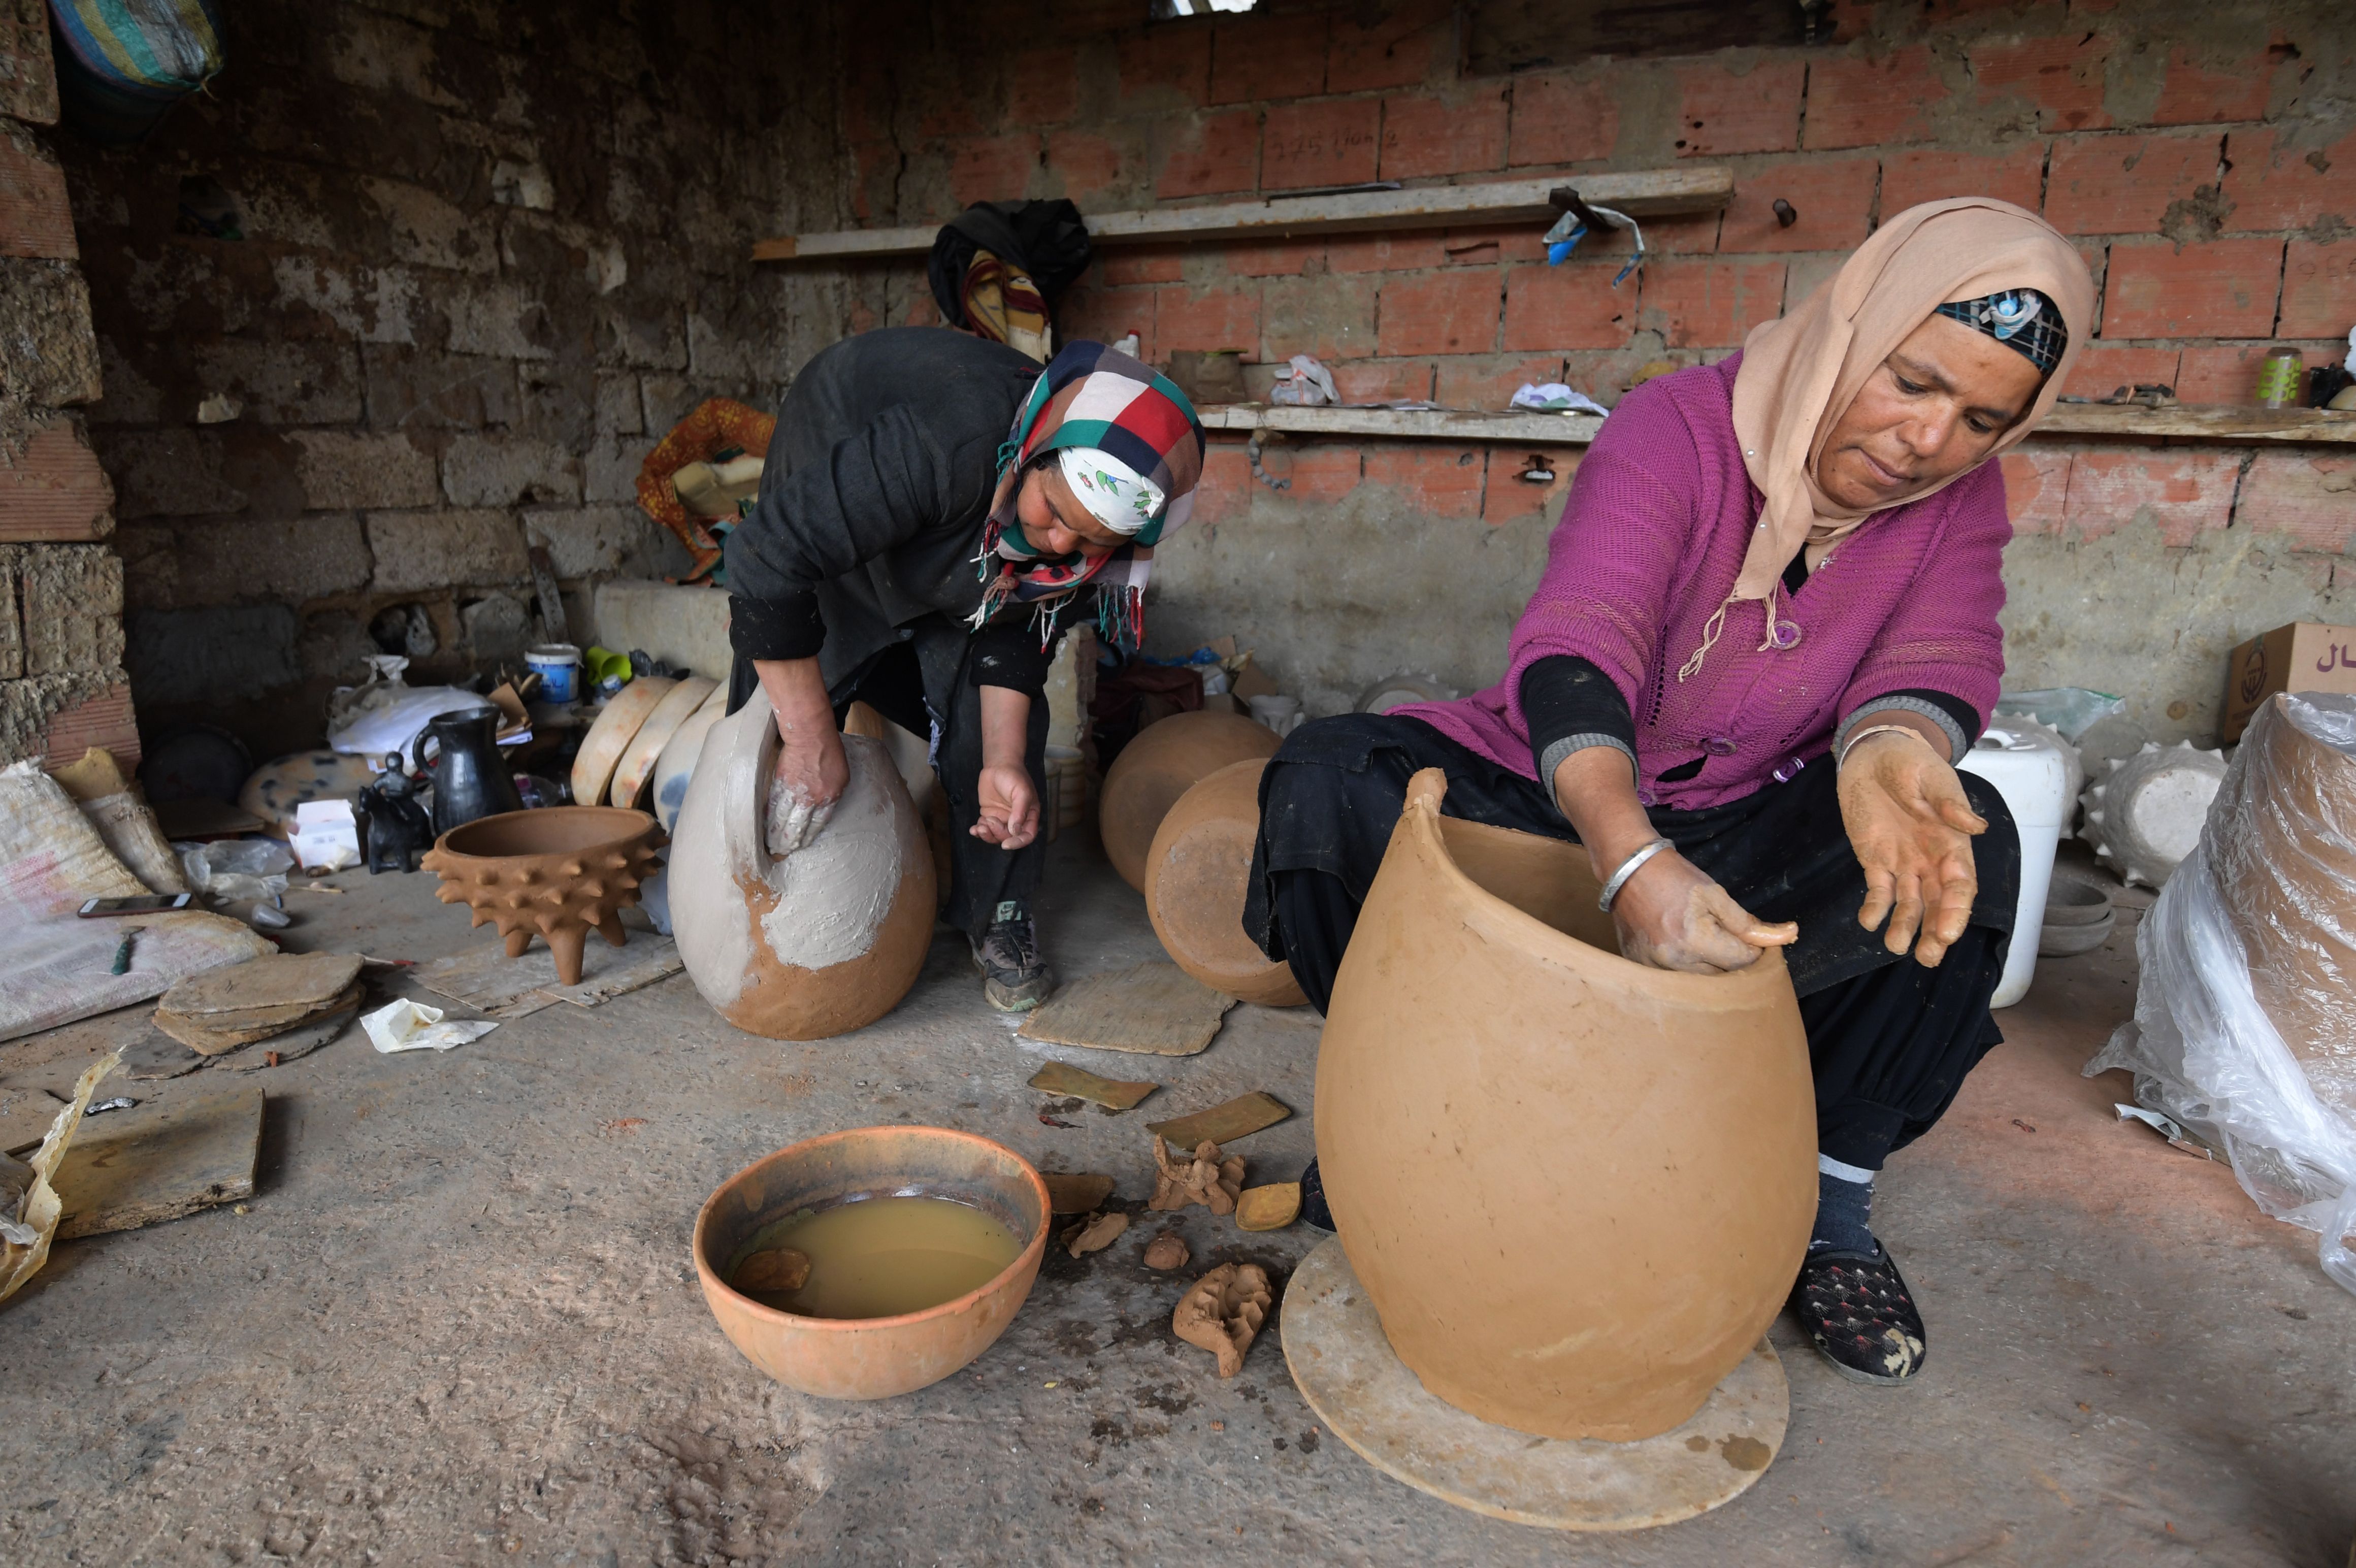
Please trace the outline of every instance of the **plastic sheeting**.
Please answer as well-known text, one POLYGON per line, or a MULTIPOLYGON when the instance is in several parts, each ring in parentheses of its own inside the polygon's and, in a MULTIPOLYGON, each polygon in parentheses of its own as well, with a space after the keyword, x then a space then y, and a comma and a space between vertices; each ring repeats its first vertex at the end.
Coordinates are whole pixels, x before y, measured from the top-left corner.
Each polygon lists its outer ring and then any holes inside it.
POLYGON ((2134 1021, 2120 1027, 2085 1071, 2122 1068, 2135 1074, 2137 1101, 2175 1119, 2225 1152, 2241 1183, 2265 1213, 2320 1232, 2319 1263, 2338 1283, 2356 1294, 2356 696, 2277 695, 2258 711, 2210 811, 2199 845, 2177 869, 2137 932, 2141 975, 2134 1021))

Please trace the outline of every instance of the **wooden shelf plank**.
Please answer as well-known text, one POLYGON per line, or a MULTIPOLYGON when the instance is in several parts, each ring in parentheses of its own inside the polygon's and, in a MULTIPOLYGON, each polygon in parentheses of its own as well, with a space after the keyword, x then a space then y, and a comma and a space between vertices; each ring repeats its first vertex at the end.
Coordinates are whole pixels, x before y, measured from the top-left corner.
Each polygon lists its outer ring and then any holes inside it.
MULTIPOLYGON (((1601 417, 1524 411, 1399 410, 1368 407, 1296 407, 1246 403, 1203 407, 1199 412, 1206 429, 1242 432, 1263 430, 1311 436, 1355 436, 1393 440, 1432 440, 1539 446, 1586 445, 1604 423, 1601 417)), ((2356 445, 2356 413, 2223 406, 2182 406, 2163 410, 2063 403, 2035 432, 2040 435, 2094 435, 2241 444, 2273 443, 2356 445)))
MULTIPOLYGON (((1307 232, 1393 231, 1458 225, 1549 221, 1557 215, 1547 199, 1549 191, 1568 183, 1591 204, 1616 209, 1637 220, 1724 209, 1733 195, 1734 174, 1724 166, 1698 165, 1663 170, 1603 173, 1184 207, 1170 207, 1087 215, 1086 223, 1094 244, 1164 243, 1282 237, 1307 232)), ((834 261, 929 254, 937 225, 783 236, 755 242, 754 261, 834 261)))

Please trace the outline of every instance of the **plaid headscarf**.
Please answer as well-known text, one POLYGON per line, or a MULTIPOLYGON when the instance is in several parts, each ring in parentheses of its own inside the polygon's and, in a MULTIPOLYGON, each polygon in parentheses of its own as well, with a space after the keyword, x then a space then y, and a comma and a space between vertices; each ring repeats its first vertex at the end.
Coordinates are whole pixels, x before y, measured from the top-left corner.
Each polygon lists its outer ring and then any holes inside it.
POLYGON ((1142 642, 1142 599, 1154 544, 1189 520, 1206 445, 1198 417, 1178 386, 1133 358, 1096 341, 1070 342, 1047 364, 999 452, 999 483, 977 561, 988 588, 969 624, 979 629, 1010 603, 1033 606, 1044 647, 1055 635, 1057 616, 1080 587, 1093 584, 1098 589, 1098 629, 1113 645, 1133 652, 1142 642), (1103 555, 1047 556, 1029 541, 1015 511, 1022 475, 1042 459, 1074 448, 1103 452, 1167 497, 1162 508, 1121 546, 1103 555))
POLYGON ((2058 306, 2034 288, 2005 290, 1981 297, 1939 304, 1934 312, 1979 330, 2029 358, 2041 372, 2051 375, 2069 342, 2069 333, 2058 306))

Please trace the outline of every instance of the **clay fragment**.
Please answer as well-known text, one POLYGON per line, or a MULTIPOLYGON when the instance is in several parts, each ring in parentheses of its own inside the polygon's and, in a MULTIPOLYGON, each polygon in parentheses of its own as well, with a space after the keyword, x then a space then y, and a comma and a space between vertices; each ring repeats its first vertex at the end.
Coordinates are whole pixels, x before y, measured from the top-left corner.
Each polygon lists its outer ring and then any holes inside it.
POLYGON ((1118 1112, 1131 1109, 1161 1087, 1157 1082, 1112 1080, 1063 1062, 1049 1062, 1028 1080, 1029 1086, 1049 1093, 1076 1096, 1118 1112))
POLYGON ((1086 1221, 1066 1228, 1058 1238, 1074 1258, 1107 1248, 1126 1230, 1130 1223, 1129 1215, 1119 1211, 1098 1213, 1086 1221))
POLYGON ((1116 1183, 1111 1176, 1096 1173, 1076 1174, 1042 1173, 1049 1192, 1052 1212, 1056 1215, 1079 1215, 1090 1213, 1101 1207, 1113 1191, 1116 1183))
POLYGON ((808 1256, 791 1248, 766 1249, 749 1254, 738 1266, 730 1283, 740 1292, 766 1294, 785 1294, 798 1290, 806 1283, 812 1267, 808 1256))
POLYGON ((1191 1148, 1206 1140, 1226 1144, 1290 1118, 1290 1109, 1264 1091, 1253 1091, 1209 1109, 1150 1124, 1151 1129, 1183 1148, 1191 1148))
POLYGON ((1264 1185, 1243 1191, 1237 1196, 1236 1219, 1239 1229, 1248 1231, 1267 1231, 1280 1230, 1290 1225, 1298 1217, 1301 1207, 1301 1186, 1298 1182, 1264 1185))
POLYGON ((1210 1351, 1217 1358, 1218 1377, 1230 1380, 1240 1371, 1248 1348, 1265 1319, 1272 1299, 1268 1276, 1259 1265, 1229 1263, 1215 1268, 1200 1278, 1177 1306, 1173 1318, 1173 1332, 1182 1340, 1210 1351))
POLYGON ((1164 1230, 1147 1245, 1143 1254, 1143 1261, 1148 1267, 1160 1271, 1173 1270, 1183 1266, 1190 1261, 1191 1253, 1184 1240, 1173 1231, 1164 1230))
POLYGON ((1241 1156, 1222 1157, 1218 1144, 1206 1141, 1198 1144, 1190 1161, 1173 1162, 1162 1135, 1154 1134, 1153 1148, 1157 1167, 1156 1189, 1148 1208, 1170 1212, 1198 1203, 1222 1218, 1235 1212, 1237 1196, 1241 1188, 1246 1164, 1241 1156))

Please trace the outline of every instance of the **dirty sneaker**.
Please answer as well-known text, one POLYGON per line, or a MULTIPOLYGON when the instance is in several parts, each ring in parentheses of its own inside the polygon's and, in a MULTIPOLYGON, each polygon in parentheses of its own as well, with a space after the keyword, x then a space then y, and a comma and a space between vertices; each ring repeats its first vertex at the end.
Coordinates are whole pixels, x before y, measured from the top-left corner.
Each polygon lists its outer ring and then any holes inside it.
POLYGON ((1925 1326, 1892 1257, 1877 1240, 1870 1254, 1851 1251, 1817 1251, 1804 1261, 1789 1305, 1818 1349, 1842 1376, 1862 1382, 1890 1386, 1908 1381, 1920 1371, 1926 1354, 1925 1326))
POLYGON ((1053 990, 1053 975, 1039 954, 1033 920, 1021 900, 1008 900, 998 905, 994 919, 981 938, 971 941, 973 962, 983 977, 985 998, 992 1007, 1004 1012, 1026 1012, 1039 1005, 1053 990))

